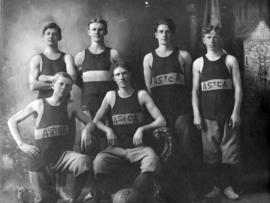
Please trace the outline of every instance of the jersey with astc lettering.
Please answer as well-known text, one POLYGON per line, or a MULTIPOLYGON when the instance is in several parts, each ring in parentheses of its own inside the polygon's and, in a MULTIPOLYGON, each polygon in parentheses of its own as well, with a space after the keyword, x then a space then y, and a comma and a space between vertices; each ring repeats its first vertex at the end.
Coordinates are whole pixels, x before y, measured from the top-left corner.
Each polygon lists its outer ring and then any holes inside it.
MULTIPOLYGON (((58 58, 54 60, 50 59, 45 55, 42 53, 40 54, 42 61, 42 65, 41 69, 40 74, 44 75, 48 75, 52 76, 56 74, 58 72, 66 72, 66 64, 64 59, 65 55, 65 53, 61 53, 61 54, 58 58)), ((48 90, 39 90, 37 98, 47 98, 51 96, 53 92, 52 88, 48 90)))
POLYGON ((203 56, 204 63, 201 75, 201 110, 203 118, 210 119, 222 119, 228 117, 231 113, 233 108, 234 100, 234 95, 233 97, 234 91, 232 81, 232 76, 227 67, 225 63, 226 56, 224 53, 218 60, 214 61, 209 61, 207 57, 203 56))
POLYGON ((85 49, 85 57, 82 66, 82 78, 83 82, 82 91, 82 105, 88 106, 88 105, 92 106, 96 106, 96 105, 100 106, 100 104, 91 104, 94 103, 90 100, 92 94, 106 93, 107 91, 112 90, 114 86, 114 82, 112 81, 88 81, 87 76, 92 71, 110 71, 111 63, 110 55, 111 49, 112 48, 106 47, 105 51, 99 54, 94 54, 89 51, 89 49, 85 49))
POLYGON ((117 136, 118 142, 118 146, 124 148, 132 148, 133 146, 132 142, 133 138, 133 136, 138 128, 143 125, 144 125, 145 120, 145 116, 144 111, 140 104, 138 100, 138 91, 134 91, 132 95, 129 97, 125 98, 121 98, 118 93, 119 92, 115 91, 116 96, 115 103, 111 110, 112 126, 112 127, 114 131, 117 136))
POLYGON ((44 109, 40 119, 39 123, 36 124, 36 128, 34 132, 34 144, 40 151, 40 159, 30 159, 30 170, 33 171, 37 170, 41 167, 48 164, 55 164, 60 158, 63 152, 67 150, 72 150, 73 143, 73 139, 70 133, 70 126, 71 122, 68 115, 67 106, 67 101, 58 106, 53 106, 48 103, 46 99, 42 99, 44 105, 44 109))
POLYGON ((189 110, 190 102, 188 102, 190 99, 188 95, 186 83, 183 71, 178 57, 179 53, 179 49, 175 48, 173 52, 169 56, 165 57, 161 57, 157 55, 155 51, 152 52, 153 60, 151 71, 151 95, 155 103, 163 115, 180 115, 185 113, 189 110))

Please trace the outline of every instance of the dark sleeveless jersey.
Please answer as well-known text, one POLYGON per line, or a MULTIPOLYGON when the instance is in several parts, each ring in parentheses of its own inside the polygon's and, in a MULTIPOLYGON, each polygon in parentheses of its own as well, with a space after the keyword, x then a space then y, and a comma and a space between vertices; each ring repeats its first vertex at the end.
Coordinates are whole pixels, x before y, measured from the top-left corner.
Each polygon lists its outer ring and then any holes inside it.
POLYGON ((232 112, 234 104, 234 92, 232 80, 232 77, 225 63, 226 56, 224 53, 218 60, 214 61, 209 61, 206 56, 203 56, 204 63, 201 75, 201 110, 203 118, 210 119, 214 119, 225 118, 229 116, 232 112))
MULTIPOLYGON (((106 47, 105 51, 99 54, 95 54, 91 53, 88 48, 85 51, 85 57, 82 66, 82 74, 93 71, 110 71, 111 64, 110 53, 111 49, 107 47, 106 47)), ((96 94, 102 93, 103 94, 110 90, 112 90, 114 86, 114 82, 112 81, 86 81, 83 77, 82 94, 82 105, 84 105, 88 106, 91 101, 91 95, 96 94)), ((98 106, 100 105, 99 103, 98 106)))
POLYGON ((134 91, 134 92, 130 97, 126 98, 122 98, 119 96, 117 91, 115 91, 116 96, 115 103, 111 111, 112 124, 112 128, 117 136, 118 140, 118 145, 119 147, 128 148, 132 148, 133 146, 133 136, 138 128, 139 127, 143 125, 144 125, 145 120, 145 116, 144 111, 140 104, 138 100, 138 91, 134 91))
POLYGON ((175 48, 173 52, 167 57, 161 57, 157 55, 155 51, 152 52, 153 60, 151 71, 151 95, 155 103, 161 112, 164 116, 169 115, 180 115, 185 113, 190 110, 191 106, 190 105, 190 98, 186 84, 186 82, 182 68, 178 58, 179 53, 179 49, 175 48))
POLYGON ((52 106, 48 103, 46 99, 43 98, 44 110, 39 123, 38 123, 34 132, 34 144, 40 151, 40 159, 30 159, 30 170, 34 171, 45 165, 51 164, 55 164, 59 159, 64 151, 68 150, 72 150, 73 144, 73 138, 70 133, 70 126, 71 122, 68 116, 67 107, 67 101, 59 106, 52 106))
MULTIPOLYGON (((42 61, 42 65, 40 74, 49 75, 53 76, 54 75, 58 72, 66 72, 66 64, 64 59, 65 55, 65 53, 61 53, 61 55, 56 60, 52 60, 50 59, 42 53, 40 54, 42 61)), ((53 92, 53 90, 49 89, 51 90, 39 90, 37 98, 47 98, 51 96, 53 92)))

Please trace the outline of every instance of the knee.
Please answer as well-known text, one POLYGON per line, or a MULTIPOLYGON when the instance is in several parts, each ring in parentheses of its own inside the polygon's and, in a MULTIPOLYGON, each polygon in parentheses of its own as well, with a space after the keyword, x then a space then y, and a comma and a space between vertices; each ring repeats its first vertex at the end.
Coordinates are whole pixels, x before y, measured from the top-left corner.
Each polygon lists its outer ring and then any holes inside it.
POLYGON ((152 155, 149 155, 142 160, 141 168, 141 172, 143 173, 145 172, 149 172, 158 173, 158 172, 160 168, 160 161, 158 156, 154 154, 150 154, 152 155))
POLYGON ((82 155, 81 158, 80 156, 76 162, 77 166, 74 172, 74 175, 77 176, 86 172, 88 172, 92 171, 92 165, 91 161, 89 157, 85 155, 82 155))
POLYGON ((104 173, 105 161, 105 156, 102 154, 98 154, 94 160, 93 163, 93 167, 94 173, 95 175, 99 174, 103 174, 104 173))

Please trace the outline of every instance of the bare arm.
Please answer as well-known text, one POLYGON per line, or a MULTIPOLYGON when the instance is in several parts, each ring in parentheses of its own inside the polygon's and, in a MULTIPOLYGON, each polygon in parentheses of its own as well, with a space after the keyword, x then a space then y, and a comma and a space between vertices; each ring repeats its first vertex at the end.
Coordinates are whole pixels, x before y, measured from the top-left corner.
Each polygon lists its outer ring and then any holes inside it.
POLYGON ((111 61, 114 65, 116 62, 119 62, 121 58, 119 52, 117 50, 113 49, 111 49, 111 61))
POLYGON ((192 96, 192 104, 194 117, 194 121, 193 121, 195 126, 199 129, 203 128, 202 127, 201 124, 202 124, 200 112, 199 107, 199 101, 200 83, 200 71, 203 65, 203 62, 202 58, 198 58, 198 59, 194 61, 193 66, 193 79, 192 96))
POLYGON ((234 56, 228 55, 226 59, 226 65, 231 69, 232 77, 234 88, 234 106, 233 111, 231 117, 231 127, 233 128, 239 126, 241 121, 240 118, 240 111, 242 99, 242 93, 241 80, 238 62, 236 58, 234 56))
POLYGON ((26 119, 27 118, 32 115, 36 112, 36 108, 38 105, 39 100, 36 100, 28 105, 26 108, 12 116, 8 121, 8 125, 12 136, 15 141, 19 147, 22 151, 30 156, 38 158, 39 156, 39 150, 35 147, 31 145, 26 144, 23 140, 19 129, 19 123, 26 119))
POLYGON ((105 125, 102 121, 102 118, 105 116, 109 109, 115 101, 115 95, 113 91, 109 91, 111 92, 107 92, 106 96, 105 96, 99 109, 94 119, 94 122, 99 129, 104 132, 105 132, 108 140, 108 144, 111 145, 115 145, 117 142, 117 138, 113 131, 110 127, 105 125))
POLYGON ((36 55, 31 59, 30 66, 30 71, 29 80, 30 88, 32 91, 35 90, 44 90, 51 89, 51 82, 49 81, 53 78, 40 78, 41 74, 40 72, 41 64, 41 59, 40 55, 36 55))
POLYGON ((191 90, 192 84, 192 71, 191 67, 192 63, 192 59, 189 53, 186 51, 181 50, 179 53, 179 61, 182 60, 182 63, 184 70, 185 79, 189 90, 191 90))
POLYGON ((139 101, 142 106, 144 105, 150 114, 154 121, 150 123, 145 125, 138 128, 134 135, 133 140, 133 144, 136 145, 140 145, 143 143, 142 139, 145 131, 153 130, 159 127, 163 127, 166 126, 166 122, 163 116, 160 112, 158 108, 157 108, 149 94, 144 90, 142 90, 138 92, 138 95, 139 101))
POLYGON ((76 69, 75 69, 73 57, 69 54, 65 54, 65 56, 64 61, 65 59, 67 73, 72 77, 73 81, 76 81, 77 77, 76 69))
POLYGON ((144 73, 145 86, 146 85, 148 91, 151 93, 151 70, 153 59, 152 55, 153 54, 149 53, 144 57, 143 63, 144 73))

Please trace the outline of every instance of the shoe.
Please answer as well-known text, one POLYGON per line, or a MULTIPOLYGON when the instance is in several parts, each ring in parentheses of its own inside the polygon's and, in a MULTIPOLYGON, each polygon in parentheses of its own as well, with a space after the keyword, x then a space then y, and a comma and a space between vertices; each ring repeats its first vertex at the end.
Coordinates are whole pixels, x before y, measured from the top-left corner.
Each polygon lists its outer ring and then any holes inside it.
POLYGON ((216 186, 214 186, 210 192, 205 195, 205 198, 215 198, 219 196, 221 192, 220 188, 219 188, 216 186))
POLYGON ((240 196, 235 192, 231 186, 227 187, 224 189, 224 194, 228 199, 232 200, 236 200, 240 199, 240 196))

